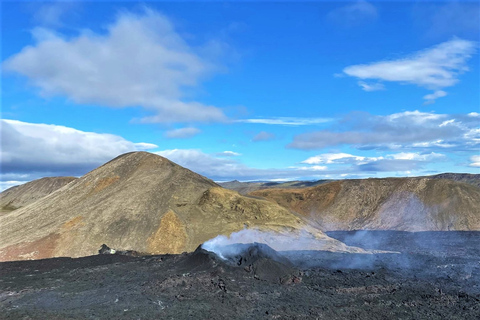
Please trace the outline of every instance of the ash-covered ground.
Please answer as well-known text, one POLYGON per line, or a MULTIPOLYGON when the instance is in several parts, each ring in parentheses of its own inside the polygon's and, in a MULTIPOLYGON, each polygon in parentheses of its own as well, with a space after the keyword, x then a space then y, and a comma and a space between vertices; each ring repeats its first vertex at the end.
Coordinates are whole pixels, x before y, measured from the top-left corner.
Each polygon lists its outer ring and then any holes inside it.
POLYGON ((190 254, 135 257, 122 255, 100 255, 76 259, 62 258, 32 261, 0 263, 0 319, 7 319, 284 319, 480 319, 480 232, 438 232, 412 233, 388 231, 356 232, 330 232, 329 235, 350 244, 374 249, 398 251, 402 253, 368 255, 309 251, 277 252, 263 244, 242 245, 225 260, 200 248, 190 254))

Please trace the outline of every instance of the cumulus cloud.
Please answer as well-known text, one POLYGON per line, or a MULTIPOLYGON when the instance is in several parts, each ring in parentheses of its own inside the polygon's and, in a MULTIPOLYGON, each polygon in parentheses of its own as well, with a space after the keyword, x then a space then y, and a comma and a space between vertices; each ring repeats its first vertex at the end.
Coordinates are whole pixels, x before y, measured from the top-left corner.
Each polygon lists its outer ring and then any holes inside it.
POLYGON ((327 18, 330 21, 338 25, 346 27, 355 27, 376 19, 378 15, 376 7, 372 4, 364 0, 360 0, 351 4, 335 9, 328 13, 327 18))
POLYGON ((146 143, 135 143, 115 135, 86 132, 63 126, 44 124, 38 124, 2 119, 1 124, 2 147, 0 153, 2 161, 2 181, 10 180, 23 181, 47 175, 81 175, 123 153, 157 148, 156 144, 146 143))
POLYGON ((252 141, 256 142, 261 141, 266 141, 273 140, 275 137, 276 136, 272 133, 267 132, 265 131, 261 131, 253 137, 252 141))
POLYGON ((480 155, 473 155, 475 156, 471 156, 470 159, 471 163, 470 164, 471 167, 480 167, 480 155))
POLYGON ((324 130, 300 134, 294 137, 293 142, 287 146, 290 148, 310 150, 343 145, 350 145, 358 149, 387 149, 420 148, 426 149, 433 148, 455 148, 461 150, 474 150, 480 146, 480 131, 474 117, 459 115, 437 114, 433 112, 407 111, 384 116, 378 116, 367 113, 353 113, 340 120, 337 124, 337 130, 324 130))
POLYGON ((90 30, 83 31, 76 37, 68 38, 46 29, 35 28, 36 44, 25 48, 20 52, 8 58, 3 64, 4 70, 18 73, 27 77, 31 84, 39 88, 43 96, 64 96, 80 104, 94 104, 112 107, 143 107, 154 114, 141 120, 145 122, 208 122, 225 121, 226 117, 220 108, 185 99, 185 88, 198 86, 201 80, 215 72, 218 68, 214 63, 199 53, 209 51, 197 49, 191 46, 181 37, 167 17, 150 9, 146 9, 143 15, 137 15, 125 12, 119 14, 115 23, 108 26, 106 34, 98 34, 90 30))
POLYGON ((349 66, 343 69, 344 74, 364 80, 371 79, 383 81, 398 82, 402 84, 412 84, 432 90, 437 90, 430 97, 425 99, 432 101, 436 95, 436 98, 446 96, 445 92, 438 89, 455 85, 459 81, 457 76, 469 70, 467 62, 476 51, 477 47, 477 43, 472 41, 455 38, 425 50, 417 52, 405 58, 349 66))
POLYGON ((185 127, 187 128, 182 128, 170 130, 166 132, 166 137, 169 138, 181 138, 181 139, 185 138, 189 138, 194 136, 201 132, 199 129, 192 127, 185 127))
POLYGON ((266 118, 248 119, 244 119, 236 120, 236 122, 244 123, 261 124, 275 125, 296 126, 300 126, 311 125, 329 122, 332 119, 324 118, 310 118, 288 117, 276 117, 274 118, 266 118))

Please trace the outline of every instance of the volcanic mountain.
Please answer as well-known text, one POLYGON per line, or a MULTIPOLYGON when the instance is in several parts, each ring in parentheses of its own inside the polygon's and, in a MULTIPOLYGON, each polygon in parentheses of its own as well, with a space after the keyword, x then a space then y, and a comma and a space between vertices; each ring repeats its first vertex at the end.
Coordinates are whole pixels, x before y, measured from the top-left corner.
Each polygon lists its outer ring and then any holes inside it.
POLYGON ((308 226, 303 219, 271 201, 242 196, 236 192, 222 188, 212 181, 178 165, 160 156, 145 152, 135 152, 122 155, 52 193, 22 208, 0 215, 0 261, 44 258, 62 256, 78 257, 95 254, 103 243, 113 248, 154 254, 193 251, 202 243, 221 234, 226 235, 248 227, 266 231, 307 230, 322 243, 322 250, 354 250, 335 240, 330 238, 317 229, 308 226))
POLYGON ((314 187, 294 189, 269 189, 259 190, 249 194, 253 196, 266 198, 308 219, 323 230, 350 230, 363 229, 413 231, 462 230, 480 230, 480 188, 474 185, 445 179, 422 177, 418 178, 395 178, 352 180, 337 181, 319 185, 314 187))
POLYGON ((40 199, 61 188, 76 179, 75 177, 46 177, 26 183, 22 185, 10 188, 1 193, 0 204, 0 208, 1 212, 14 210, 23 207, 40 199))

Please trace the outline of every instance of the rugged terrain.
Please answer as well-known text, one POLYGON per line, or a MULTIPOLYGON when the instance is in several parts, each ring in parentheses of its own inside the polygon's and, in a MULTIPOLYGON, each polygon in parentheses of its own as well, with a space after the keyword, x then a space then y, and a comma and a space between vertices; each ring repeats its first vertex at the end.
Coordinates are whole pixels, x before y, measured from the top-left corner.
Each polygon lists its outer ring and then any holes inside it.
POLYGON ((473 185, 446 179, 421 177, 417 178, 398 178, 347 180, 338 181, 322 184, 314 187, 291 189, 266 189, 253 192, 248 195, 268 199, 310 220, 312 224, 326 230, 348 230, 365 229, 418 231, 451 230, 480 230, 480 188, 473 185))
POLYGON ((13 187, 6 190, 1 193, 0 202, 0 212, 6 212, 11 211, 23 207, 40 199, 63 187, 77 178, 74 177, 47 177, 26 183, 22 185, 13 187))
POLYGON ((336 250, 351 250, 339 241, 329 238, 319 230, 311 227, 300 217, 272 202, 239 195, 237 192, 222 188, 212 181, 157 155, 145 152, 135 152, 122 155, 52 193, 26 206, 0 216, 0 261, 27 259, 37 259, 63 256, 78 257, 95 254, 101 244, 105 243, 114 248, 125 250, 133 250, 150 254, 177 253, 194 250, 200 244, 221 234, 229 234, 247 227, 263 230, 293 232, 307 229, 318 241, 315 249, 336 250))
POLYGON ((348 243, 367 245, 377 249, 400 249, 401 254, 360 255, 316 251, 289 253, 272 251, 263 246, 253 245, 234 257, 239 266, 223 260, 201 249, 189 254, 134 257, 119 255, 99 255, 74 259, 64 258, 0 263, 0 313, 3 319, 257 319, 478 319, 480 315, 480 232, 444 232, 416 233, 384 231, 364 232, 360 234, 353 232, 335 234, 348 243), (282 262, 285 257, 291 258, 290 263, 282 262))

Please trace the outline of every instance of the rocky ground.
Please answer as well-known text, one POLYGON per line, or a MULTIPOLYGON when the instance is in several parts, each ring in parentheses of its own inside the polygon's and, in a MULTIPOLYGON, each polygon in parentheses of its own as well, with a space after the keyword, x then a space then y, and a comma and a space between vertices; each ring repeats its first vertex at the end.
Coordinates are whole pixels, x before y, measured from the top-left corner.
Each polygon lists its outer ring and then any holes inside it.
POLYGON ((61 258, 32 261, 6 262, 0 264, 0 318, 7 319, 224 319, 480 319, 480 232, 442 232, 426 233, 380 232, 333 232, 328 234, 351 245, 368 245, 375 249, 400 251, 400 253, 370 255, 305 251, 299 252, 276 252, 262 245, 245 246, 241 252, 225 261, 210 253, 200 249, 193 253, 177 255, 164 255, 137 257, 107 254, 75 259, 61 258))

